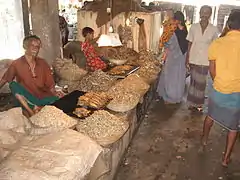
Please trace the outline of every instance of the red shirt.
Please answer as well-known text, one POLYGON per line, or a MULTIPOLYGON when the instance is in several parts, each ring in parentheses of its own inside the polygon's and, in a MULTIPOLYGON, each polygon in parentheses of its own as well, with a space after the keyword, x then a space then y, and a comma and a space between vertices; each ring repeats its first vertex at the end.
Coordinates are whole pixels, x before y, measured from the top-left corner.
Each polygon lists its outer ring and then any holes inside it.
POLYGON ((22 56, 22 57, 14 61, 13 62, 2 78, 3 79, 9 82, 13 81, 16 77, 16 81, 22 85, 27 90, 33 95, 38 98, 41 99, 45 97, 53 96, 52 92, 50 91, 53 87, 54 89, 55 84, 50 67, 45 60, 44 60, 40 58, 36 58, 36 65, 34 70, 35 74, 35 77, 33 74, 30 69, 30 67, 24 56, 22 56))
POLYGON ((100 70, 98 69, 102 70, 106 68, 107 66, 100 58, 95 50, 93 45, 88 42, 83 42, 82 45, 82 50, 87 60, 87 69, 88 67, 91 71, 100 70))

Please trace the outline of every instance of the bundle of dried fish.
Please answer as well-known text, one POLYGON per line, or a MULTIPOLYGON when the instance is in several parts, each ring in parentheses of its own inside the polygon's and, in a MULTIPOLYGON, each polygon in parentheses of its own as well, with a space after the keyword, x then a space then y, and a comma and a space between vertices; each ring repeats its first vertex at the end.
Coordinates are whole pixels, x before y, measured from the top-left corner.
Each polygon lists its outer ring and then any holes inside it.
POLYGON ((77 124, 77 120, 76 120, 72 118, 66 114, 61 110, 53 106, 46 106, 42 108, 41 111, 36 114, 30 118, 30 121, 36 126, 40 128, 53 128, 55 132, 56 129, 60 130, 73 127, 73 126, 77 124))
POLYGON ((84 134, 90 137, 99 143, 99 144, 104 145, 110 144, 118 140, 127 130, 129 126, 128 122, 127 121, 123 121, 115 116, 106 111, 102 110, 94 112, 94 114, 90 116, 83 121, 80 121, 78 125, 76 127, 79 132, 84 134))
POLYGON ((109 71, 107 72, 111 75, 120 75, 124 74, 128 71, 129 71, 133 69, 133 66, 129 65, 119 65, 121 66, 117 66, 113 68, 109 71))
POLYGON ((85 92, 91 92, 89 91, 96 92, 102 92, 108 91, 109 88, 116 82, 116 78, 114 78, 100 70, 90 73, 84 77, 83 78, 80 82, 79 87, 78 89, 85 92))
POLYGON ((74 114, 78 117, 80 118, 84 118, 89 116, 91 113, 91 111, 90 111, 85 108, 76 108, 74 112, 72 113, 74 114))
POLYGON ((112 98, 105 93, 103 92, 89 92, 84 95, 79 97, 78 104, 78 105, 83 106, 85 106, 98 109, 104 108, 107 104, 112 98))

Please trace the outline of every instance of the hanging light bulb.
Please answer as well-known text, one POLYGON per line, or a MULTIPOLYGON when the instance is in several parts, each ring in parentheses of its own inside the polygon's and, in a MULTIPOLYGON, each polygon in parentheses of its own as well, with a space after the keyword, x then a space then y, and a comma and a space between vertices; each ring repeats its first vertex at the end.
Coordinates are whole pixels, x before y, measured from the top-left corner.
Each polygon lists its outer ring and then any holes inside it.
POLYGON ((109 33, 113 33, 114 29, 113 31, 113 26, 111 24, 108 30, 109 33))

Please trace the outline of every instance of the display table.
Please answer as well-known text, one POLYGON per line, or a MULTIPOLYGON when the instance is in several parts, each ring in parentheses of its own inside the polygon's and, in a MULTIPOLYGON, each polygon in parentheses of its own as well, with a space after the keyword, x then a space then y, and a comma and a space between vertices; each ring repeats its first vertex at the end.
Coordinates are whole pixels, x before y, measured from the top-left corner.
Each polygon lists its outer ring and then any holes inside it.
POLYGON ((153 84, 152 84, 149 90, 144 96, 142 100, 135 109, 132 110, 127 113, 127 119, 129 122, 129 128, 126 132, 119 140, 112 144, 104 147, 104 151, 98 158, 90 173, 86 178, 86 180, 112 180, 116 174, 116 173, 124 155, 137 129, 141 122, 144 118, 153 99, 156 93, 157 81, 153 84))
MULTIPOLYGON (((145 117, 154 98, 155 92, 156 94, 157 81, 151 85, 149 90, 142 98, 138 105, 133 109, 125 113, 109 112, 112 114, 121 118, 121 120, 129 122, 129 127, 122 137, 117 140, 113 143, 109 142, 109 144, 101 148, 94 140, 93 143, 101 149, 92 161, 88 162, 91 158, 86 156, 86 151, 82 151, 82 153, 76 161, 77 162, 84 162, 84 157, 87 164, 77 164, 74 168, 74 163, 68 166, 62 165, 58 165, 58 167, 50 168, 47 166, 52 163, 57 163, 59 157, 44 159, 46 152, 50 153, 48 157, 55 157, 56 154, 61 155, 64 160, 70 160, 64 156, 69 155, 66 152, 70 152, 69 157, 77 157, 71 153, 75 152, 79 154, 82 146, 86 147, 87 142, 85 139, 77 142, 68 143, 64 154, 56 153, 59 147, 60 151, 64 144, 55 144, 55 150, 51 151, 53 143, 40 139, 50 136, 49 140, 57 143, 64 142, 65 134, 69 139, 65 140, 67 142, 78 139, 74 136, 80 134, 72 130, 67 129, 60 137, 57 133, 61 134, 63 131, 58 132, 44 136, 27 136, 17 140, 17 146, 12 153, 5 157, 1 164, 3 168, 1 173, 6 177, 15 175, 15 180, 24 172, 24 175, 20 179, 24 180, 30 176, 40 177, 38 173, 42 175, 46 175, 47 179, 52 180, 58 172, 55 174, 54 170, 61 166, 61 170, 71 174, 79 175, 79 171, 85 168, 86 172, 83 173, 82 177, 87 174, 84 178, 84 180, 113 180, 117 172, 119 166, 130 143, 140 124, 145 117), (33 153, 35 159, 34 161, 25 149, 33 150, 38 152, 38 157, 33 153), (42 161, 48 164, 35 169, 37 164, 42 161), (24 157, 25 159, 30 158, 24 163, 18 162, 24 157), (39 144, 36 149, 34 144, 39 137, 39 144), (66 135, 68 130, 71 135, 66 135), (29 167, 32 163, 35 167, 29 167), (87 171, 85 165, 89 165, 87 171), (54 173, 51 172, 47 170, 53 170, 54 173), (15 164, 13 167, 11 163, 15 164), (46 169, 41 167, 47 167, 46 169), (67 167, 69 169, 63 169, 67 167)), ((88 149, 93 150, 98 148, 90 148, 88 149)), ((89 137, 81 135, 87 139, 89 137)), ((24 120, 22 120, 22 124, 24 124, 24 120)), ((69 180, 73 179, 69 176, 69 180)), ((61 160, 60 164, 64 162, 61 160)))

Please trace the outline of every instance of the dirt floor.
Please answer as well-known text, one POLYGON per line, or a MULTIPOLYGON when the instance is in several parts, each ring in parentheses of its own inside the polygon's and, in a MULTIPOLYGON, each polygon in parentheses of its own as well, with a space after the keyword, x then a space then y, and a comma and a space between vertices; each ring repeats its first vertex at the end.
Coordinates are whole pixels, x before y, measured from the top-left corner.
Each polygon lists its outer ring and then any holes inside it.
POLYGON ((238 141, 232 159, 232 164, 227 168, 223 168, 221 165, 221 159, 224 148, 226 131, 217 125, 214 126, 211 133, 210 140, 207 152, 201 154, 198 151, 199 147, 199 143, 204 117, 202 114, 192 114, 188 111, 186 106, 182 105, 177 106, 173 105, 165 106, 162 101, 155 101, 150 109, 149 113, 141 125, 129 149, 117 175, 116 180, 240 180, 240 145, 238 141))

